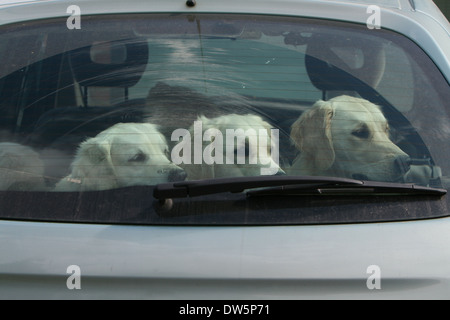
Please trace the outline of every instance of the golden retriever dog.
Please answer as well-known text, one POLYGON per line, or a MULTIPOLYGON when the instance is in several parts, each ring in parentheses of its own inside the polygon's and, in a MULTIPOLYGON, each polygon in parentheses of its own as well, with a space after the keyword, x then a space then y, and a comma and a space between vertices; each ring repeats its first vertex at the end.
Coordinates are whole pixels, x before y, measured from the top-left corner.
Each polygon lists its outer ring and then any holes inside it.
POLYGON ((146 123, 118 123, 100 133, 96 136, 81 143, 71 167, 71 173, 56 184, 55 191, 83 191, 104 190, 123 187, 141 185, 153 185, 170 181, 185 180, 186 174, 182 169, 171 162, 168 157, 168 148, 166 140, 154 124, 146 123))
POLYGON ((179 141, 172 150, 172 160, 186 171, 188 180, 246 176, 285 174, 279 165, 278 131, 260 117, 256 115, 246 114, 248 115, 228 114, 212 118, 200 116, 188 130, 177 130, 172 133, 171 141, 179 141))
POLYGON ((291 138, 296 147, 300 151, 300 155, 295 159, 288 173, 295 175, 315 175, 334 176, 367 180, 392 182, 401 181, 410 168, 408 162, 410 157, 390 140, 388 122, 378 106, 364 99, 347 96, 340 96, 326 101, 319 100, 311 109, 302 114, 292 126, 291 131, 291 138))
POLYGON ((44 172, 44 165, 39 156, 39 154, 29 147, 21 144, 10 142, 0 142, 0 190, 29 191, 41 191, 45 189, 44 172))

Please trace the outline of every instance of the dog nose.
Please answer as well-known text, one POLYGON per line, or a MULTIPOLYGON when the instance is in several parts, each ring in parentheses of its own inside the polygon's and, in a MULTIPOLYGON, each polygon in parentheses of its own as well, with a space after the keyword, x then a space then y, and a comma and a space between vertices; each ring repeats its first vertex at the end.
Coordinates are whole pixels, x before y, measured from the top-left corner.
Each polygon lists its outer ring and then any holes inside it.
POLYGON ((179 168, 177 169, 173 169, 169 172, 168 179, 169 182, 182 181, 186 180, 187 174, 183 169, 179 168))
POLYGON ((397 172, 403 175, 407 173, 410 169, 411 161, 410 157, 406 155, 402 155, 397 157, 396 157, 394 161, 394 165, 397 172))

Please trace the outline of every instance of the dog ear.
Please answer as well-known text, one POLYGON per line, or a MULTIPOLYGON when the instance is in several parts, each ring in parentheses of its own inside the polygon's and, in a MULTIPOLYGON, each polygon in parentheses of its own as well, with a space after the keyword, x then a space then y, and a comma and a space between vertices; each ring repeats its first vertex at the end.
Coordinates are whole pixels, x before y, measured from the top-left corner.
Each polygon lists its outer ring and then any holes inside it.
POLYGON ((81 148, 81 152, 82 156, 94 165, 97 165, 104 162, 109 163, 111 158, 110 155, 110 144, 108 143, 98 141, 94 139, 91 139, 82 144, 81 148))
MULTIPOLYGON (((187 175, 186 180, 194 180, 212 178, 214 177, 214 166, 205 164, 203 158, 203 147, 201 150, 201 164, 194 164, 194 152, 197 152, 194 149, 194 142, 198 137, 194 136, 194 128, 192 125, 190 129, 191 139, 191 164, 180 164, 179 166, 184 169, 187 175)), ((195 132, 196 133, 201 135, 200 139, 203 143, 203 135, 204 131, 208 129, 214 127, 210 124, 212 120, 202 115, 197 118, 197 121, 201 122, 202 132, 195 132)))
POLYGON ((308 165, 313 167, 313 171, 318 172, 324 171, 330 168, 334 162, 335 158, 331 133, 331 120, 333 116, 334 110, 331 102, 319 100, 311 109, 303 113, 292 126, 291 131, 291 138, 296 147, 301 151, 303 155, 311 161, 308 165))
POLYGON ((82 143, 79 148, 75 159, 72 165, 71 178, 81 180, 83 190, 101 190, 103 185, 111 186, 111 179, 115 179, 114 171, 111 157, 110 142, 105 140, 101 140, 97 138, 91 138, 82 143))
POLYGON ((214 166, 203 163, 203 147, 201 151, 202 163, 200 164, 194 164, 194 142, 196 138, 193 133, 201 134, 201 139, 203 143, 203 135, 204 131, 215 126, 212 125, 212 119, 206 117, 202 115, 199 115, 196 121, 202 122, 201 123, 202 132, 194 132, 194 126, 191 126, 189 131, 191 138, 191 163, 189 164, 182 163, 178 165, 186 172, 187 176, 187 180, 192 180, 212 178, 214 177, 214 166))

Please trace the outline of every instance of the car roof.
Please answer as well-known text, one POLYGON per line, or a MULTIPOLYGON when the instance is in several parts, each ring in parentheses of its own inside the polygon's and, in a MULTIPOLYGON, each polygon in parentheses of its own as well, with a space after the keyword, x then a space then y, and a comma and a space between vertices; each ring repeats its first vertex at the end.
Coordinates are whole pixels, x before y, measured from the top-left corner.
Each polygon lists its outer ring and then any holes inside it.
MULTIPOLYGON (((139 11, 155 11, 168 12, 181 11, 198 12, 206 9, 219 12, 234 12, 265 13, 301 15, 310 15, 309 11, 316 12, 316 16, 325 15, 331 13, 336 14, 336 19, 341 19, 341 13, 348 12, 342 16, 346 19, 358 20, 358 17, 352 16, 348 10, 352 10, 376 6, 385 11, 395 12, 400 15, 417 17, 419 13, 431 16, 435 19, 447 21, 444 16, 434 4, 432 0, 276 0, 276 7, 272 0, 196 0, 197 4, 193 7, 186 6, 186 0, 167 0, 163 1, 153 0, 130 0, 125 3, 121 0, 65 0, 0 0, 0 8, 2 15, 1 24, 9 23, 8 10, 24 10, 23 19, 30 18, 38 14, 45 18, 42 8, 46 9, 49 16, 53 16, 59 12, 61 15, 61 10, 53 10, 60 8, 66 8, 72 5, 78 5, 88 14, 139 11), (35 9, 38 13, 32 14, 31 8, 35 9), (322 10, 317 11, 318 7, 322 10)), ((22 16, 14 15, 14 19, 21 20, 22 16)))
MULTIPOLYGON (((328 1, 333 1, 339 3, 344 3, 342 4, 349 3, 363 4, 372 5, 377 5, 381 7, 386 7, 401 8, 400 3, 403 0, 325 0, 328 1)), ((41 2, 46 0, 0 0, 0 6, 5 5, 14 5, 26 3, 41 2)), ((79 1, 74 0, 76 1, 69 1, 74 4, 79 1)), ((62 1, 60 0, 52 0, 55 1, 62 1)), ((318 1, 316 0, 309 0, 312 1, 318 1)))
POLYGON ((73 5, 79 6, 81 15, 155 12, 164 13, 216 13, 230 13, 267 14, 316 18, 367 24, 371 13, 370 6, 379 6, 382 29, 388 29, 404 35, 420 45, 424 49, 440 68, 450 84, 450 25, 448 21, 431 0, 276 0, 276 6, 274 0, 196 0, 196 6, 186 6, 186 0, 107 0, 0 0, 0 26, 18 22, 56 17, 68 18, 70 14, 69 7, 73 5))

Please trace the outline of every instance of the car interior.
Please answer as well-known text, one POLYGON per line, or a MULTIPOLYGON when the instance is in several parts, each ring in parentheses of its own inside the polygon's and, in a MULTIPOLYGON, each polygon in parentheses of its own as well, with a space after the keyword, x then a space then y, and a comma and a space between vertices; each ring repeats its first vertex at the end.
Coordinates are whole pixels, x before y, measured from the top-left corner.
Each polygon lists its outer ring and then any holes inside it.
MULTIPOLYGON (((109 34, 82 40, 81 46, 74 41, 74 49, 63 51, 19 68, 0 79, 0 107, 3 113, 0 123, 2 140, 19 142, 38 150, 46 165, 45 176, 47 184, 51 187, 68 172, 72 160, 80 143, 117 123, 130 122, 137 123, 152 120, 153 106, 143 97, 130 97, 129 91, 149 72, 155 52, 145 36, 136 35, 136 28, 132 34, 125 32, 116 37, 109 34), (113 99, 107 96, 106 103, 97 105, 91 94, 98 88, 107 88, 116 95, 113 99), (99 42, 97 38, 108 39, 99 42)), ((343 37, 334 32, 289 32, 275 29, 271 30, 266 26, 262 29, 266 37, 282 37, 284 44, 292 47, 305 46, 304 66, 309 80, 324 101, 343 94, 366 99, 382 107, 391 127, 392 140, 420 164, 435 168, 435 164, 425 143, 406 117, 375 89, 380 82, 386 70, 385 48, 372 43, 356 32, 353 38, 343 37)), ((298 154, 289 138, 291 126, 303 111, 311 107, 314 101, 306 101, 241 95, 246 102, 238 108, 240 113, 257 113, 280 130, 280 163, 284 166, 289 166, 298 154)), ((223 24, 208 25, 207 30, 214 30, 219 36, 225 32, 234 34, 241 32, 241 37, 262 38, 261 34, 254 36, 255 30, 247 30, 237 23, 231 27, 223 24), (229 29, 237 26, 244 28, 230 31, 229 29)), ((35 50, 49 50, 52 35, 34 37, 35 50)), ((164 97, 164 90, 170 91, 173 87, 164 83, 166 79, 156 79, 149 93, 158 88, 165 88, 159 94, 164 97)), ((439 174, 437 170, 430 178, 430 185, 440 185, 439 174)), ((189 99, 192 104, 201 104, 200 94, 189 99)), ((235 106, 225 104, 222 110, 236 111, 235 106)), ((172 106, 168 102, 166 118, 170 118, 172 106)), ((196 90, 186 86, 186 92, 196 90)), ((148 37, 148 30, 141 30, 148 37)), ((220 101, 223 97, 218 96, 215 101, 220 101)), ((164 99, 156 103, 164 104, 164 99)))

